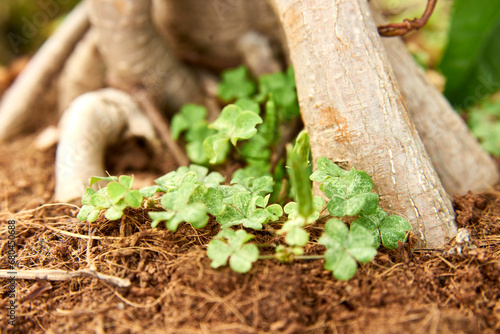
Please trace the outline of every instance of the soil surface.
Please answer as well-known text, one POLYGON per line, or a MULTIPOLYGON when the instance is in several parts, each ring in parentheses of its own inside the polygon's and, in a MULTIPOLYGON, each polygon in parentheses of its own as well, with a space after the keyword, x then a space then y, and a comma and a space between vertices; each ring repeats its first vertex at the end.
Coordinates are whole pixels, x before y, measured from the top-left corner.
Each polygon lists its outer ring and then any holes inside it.
MULTIPOLYGON (((237 274, 227 268, 216 270, 209 268, 210 261, 206 256, 206 244, 219 230, 217 223, 211 222, 200 231, 183 224, 175 234, 162 227, 152 230, 146 210, 129 210, 121 221, 108 221, 102 216, 93 224, 79 222, 75 217, 80 203, 57 204, 53 202, 55 146, 45 150, 36 149, 37 133, 23 136, 0 147, 0 249, 2 253, 0 269, 8 269, 7 244, 8 219, 15 219, 18 269, 59 269, 71 271, 92 269, 103 274, 131 281, 129 288, 118 287, 110 280, 82 276, 62 281, 17 279, 15 283, 16 305, 15 327, 7 325, 10 280, 1 278, 0 321, 4 333, 321 333, 494 333, 500 330, 500 187, 485 193, 454 197, 458 225, 469 232, 471 241, 458 244, 454 241, 439 251, 413 251, 411 241, 394 251, 382 250, 372 262, 361 266, 354 278, 346 282, 336 280, 324 269, 322 260, 304 261, 282 264, 272 260, 258 261, 248 274, 237 274)), ((141 150, 141 142, 130 141, 126 150, 110 150, 111 174, 132 173, 146 184, 174 167, 168 158, 156 159, 141 150)), ((257 237, 259 244, 280 241, 262 231, 257 237)), ((310 246, 305 249, 308 254, 319 254, 322 246, 310 246)))

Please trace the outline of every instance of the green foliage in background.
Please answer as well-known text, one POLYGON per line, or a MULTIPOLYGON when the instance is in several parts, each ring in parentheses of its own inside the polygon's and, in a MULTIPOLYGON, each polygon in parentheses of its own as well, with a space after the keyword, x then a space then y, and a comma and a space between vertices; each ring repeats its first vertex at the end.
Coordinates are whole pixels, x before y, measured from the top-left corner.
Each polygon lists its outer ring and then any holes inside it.
POLYGON ((477 103, 485 97, 495 92, 500 86, 500 37, 500 1, 486 1, 478 2, 474 0, 456 0, 454 4, 448 43, 441 62, 440 67, 446 78, 445 95, 456 108, 467 108, 477 103))

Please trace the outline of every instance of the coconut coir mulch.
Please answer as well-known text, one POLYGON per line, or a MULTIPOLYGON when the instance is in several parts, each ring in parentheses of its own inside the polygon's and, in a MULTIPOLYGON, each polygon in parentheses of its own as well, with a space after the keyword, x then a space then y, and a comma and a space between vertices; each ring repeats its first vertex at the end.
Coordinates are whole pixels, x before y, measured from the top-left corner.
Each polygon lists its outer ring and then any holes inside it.
MULTIPOLYGON (((500 330, 500 187, 486 193, 454 197, 458 225, 470 232, 471 243, 459 255, 453 242, 441 251, 412 251, 411 242, 394 251, 382 250, 372 263, 362 265, 354 278, 346 282, 336 280, 323 267, 323 261, 298 261, 285 265, 269 260, 257 262, 248 274, 237 274, 226 268, 217 270, 211 269, 206 254, 206 244, 219 229, 213 221, 199 231, 183 224, 175 234, 163 228, 151 229, 145 210, 129 210, 121 221, 109 222, 102 216, 93 224, 79 222, 75 217, 78 209, 70 205, 51 205, 54 182, 54 148, 42 152, 34 148, 34 134, 0 147, 0 250, 2 254, 0 269, 8 269, 6 253, 7 219, 16 218, 18 269, 63 269, 69 271, 92 268, 101 273, 130 280, 131 287, 119 288, 104 280, 90 277, 78 277, 66 281, 16 280, 16 327, 7 324, 8 280, 0 279, 0 331, 7 333, 452 333, 494 333, 500 330)), ((143 179, 153 179, 161 175, 153 169, 141 174, 143 179)), ((276 241, 262 231, 256 242, 269 243, 276 241)), ((310 246, 306 250, 311 254, 321 252, 321 246, 310 246)), ((126 165, 110 171, 116 174, 128 171, 126 165)))

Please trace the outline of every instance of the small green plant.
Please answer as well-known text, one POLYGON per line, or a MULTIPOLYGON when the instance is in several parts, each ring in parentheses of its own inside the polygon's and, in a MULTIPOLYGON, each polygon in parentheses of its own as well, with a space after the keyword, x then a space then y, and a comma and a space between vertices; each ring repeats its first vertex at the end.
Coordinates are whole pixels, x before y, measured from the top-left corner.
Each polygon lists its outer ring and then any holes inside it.
POLYGON ((467 121, 473 134, 477 137, 484 149, 494 155, 500 158, 500 100, 493 101, 487 100, 479 105, 472 108, 468 111, 468 117, 467 121))
POLYGON ((347 171, 324 157, 318 158, 316 171, 311 174, 309 135, 304 131, 298 135, 293 146, 286 145, 286 163, 278 164, 271 174, 269 159, 274 145, 279 142, 279 128, 282 119, 293 113, 294 94, 293 71, 259 78, 259 92, 255 96, 246 70, 239 68, 224 75, 219 91, 225 100, 236 101, 224 107, 218 119, 211 124, 206 121, 206 108, 190 104, 184 106, 172 121, 172 136, 177 139, 185 132, 186 149, 190 158, 201 163, 220 163, 226 160, 231 143, 247 166, 236 171, 228 185, 219 172, 209 172, 209 168, 194 164, 182 167, 155 180, 156 184, 139 190, 132 190, 132 178, 128 176, 92 178, 91 185, 98 181, 108 181, 108 186, 96 192, 88 187, 82 198, 82 207, 78 215, 79 220, 96 221, 101 210, 105 210, 105 218, 111 220, 120 219, 127 207, 147 207, 152 229, 164 222, 167 229, 175 233, 181 224, 188 224, 197 229, 206 226, 210 219, 217 222, 221 231, 207 244, 207 253, 214 269, 228 264, 235 272, 246 273, 258 259, 276 259, 284 263, 300 259, 325 259, 325 269, 332 271, 337 279, 345 280, 354 276, 359 263, 369 262, 375 256, 379 245, 394 249, 405 240, 412 226, 404 218, 386 213, 378 206, 378 195, 373 192, 373 182, 366 172, 353 169, 347 171), (260 255, 257 245, 250 242, 255 237, 251 230, 283 237, 275 249, 274 254, 260 255), (316 241, 327 249, 323 255, 304 255, 304 246, 312 242, 309 231, 313 224, 321 228, 327 218, 324 234, 316 241), (311 181, 317 181, 328 199, 313 195, 311 181), (339 219, 346 216, 357 216, 349 227, 339 219), (276 202, 277 194, 290 199, 284 206, 276 202), (264 119, 260 117, 263 102, 264 119), (259 153, 264 154, 266 159, 259 158, 259 153), (246 142, 239 146, 240 139, 246 142))
POLYGON ((131 190, 133 178, 129 176, 123 175, 119 177, 93 177, 90 182, 90 186, 99 181, 109 181, 108 186, 96 192, 92 188, 88 187, 82 197, 82 206, 77 217, 79 220, 93 222, 97 219, 101 210, 106 209, 105 213, 105 217, 110 220, 120 219, 123 215, 124 209, 128 206, 134 208, 140 208, 143 198, 142 194, 137 190, 131 190))

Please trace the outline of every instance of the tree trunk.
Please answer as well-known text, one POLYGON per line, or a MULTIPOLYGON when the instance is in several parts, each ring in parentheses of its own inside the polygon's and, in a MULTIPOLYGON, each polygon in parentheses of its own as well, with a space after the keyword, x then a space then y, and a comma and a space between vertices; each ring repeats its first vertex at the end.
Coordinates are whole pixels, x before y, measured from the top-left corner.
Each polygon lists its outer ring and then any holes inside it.
POLYGON ((363 169, 371 175, 376 185, 376 190, 380 196, 380 205, 391 213, 401 214, 409 220, 421 248, 438 248, 456 234, 453 209, 445 191, 433 167, 414 126, 409 117, 396 81, 365 0, 311 1, 272 0, 286 35, 291 59, 295 69, 300 106, 303 119, 310 136, 314 162, 319 156, 324 156, 347 168, 363 169))
POLYGON ((499 175, 496 165, 487 152, 482 149, 478 142, 469 131, 465 123, 455 111, 443 95, 428 81, 424 72, 416 63, 400 38, 382 38, 387 54, 404 97, 411 117, 445 189, 451 195, 458 193, 464 195, 470 190, 477 191, 483 191, 492 186, 498 181, 499 175))

